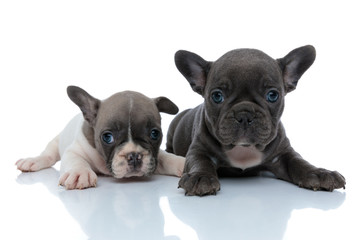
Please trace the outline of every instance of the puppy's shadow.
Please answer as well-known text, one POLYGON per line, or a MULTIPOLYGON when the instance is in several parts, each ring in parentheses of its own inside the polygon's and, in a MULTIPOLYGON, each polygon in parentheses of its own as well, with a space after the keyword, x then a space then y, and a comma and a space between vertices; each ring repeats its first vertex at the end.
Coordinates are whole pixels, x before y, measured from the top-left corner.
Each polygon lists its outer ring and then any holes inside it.
POLYGON ((177 199, 169 199, 170 204, 173 212, 180 220, 196 229, 197 233, 201 233, 201 239, 222 239, 222 234, 226 234, 229 236, 237 236, 241 239, 282 239, 286 230, 287 224, 292 212, 297 209, 312 208, 326 211, 331 209, 335 209, 342 205, 346 196, 345 192, 338 191, 328 192, 320 191, 316 192, 298 187, 290 183, 286 182, 270 177, 248 177, 246 178, 232 178, 220 179, 221 185, 221 191, 215 196, 211 196, 195 199, 193 204, 186 204, 187 211, 185 212, 182 207, 176 204, 177 199))
POLYGON ((153 188, 153 182, 152 178, 138 178, 122 180, 118 180, 111 177, 102 176, 98 176, 98 187, 84 190, 66 190, 62 187, 58 185, 59 173, 54 167, 37 172, 27 173, 21 173, 17 179, 17 183, 29 185, 37 183, 41 183, 45 185, 49 191, 60 199, 69 213, 79 224, 86 235, 91 239, 112 239, 116 236, 122 239, 141 239, 145 236, 150 236, 156 239, 164 239, 163 232, 164 218, 159 207, 158 201, 159 197, 156 191, 143 193, 137 186, 142 185, 149 185, 149 188, 153 188))

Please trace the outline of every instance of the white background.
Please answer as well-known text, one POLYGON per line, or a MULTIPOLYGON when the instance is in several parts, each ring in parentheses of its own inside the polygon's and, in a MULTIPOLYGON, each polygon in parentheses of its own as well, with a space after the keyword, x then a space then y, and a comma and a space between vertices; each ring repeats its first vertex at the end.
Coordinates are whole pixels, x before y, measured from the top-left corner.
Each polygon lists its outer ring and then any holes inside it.
MULTIPOLYGON (((103 99, 118 91, 129 90, 139 91, 150 97, 166 96, 178 105, 181 111, 202 103, 202 98, 193 91, 174 65, 173 55, 177 50, 183 49, 195 52, 207 60, 215 60, 227 51, 237 48, 257 48, 276 58, 282 57, 295 48, 309 44, 317 49, 317 57, 314 64, 300 79, 297 89, 286 97, 285 111, 282 119, 292 144, 301 155, 315 165, 338 171, 347 178, 346 202, 359 198, 358 183, 360 119, 359 111, 360 21, 359 6, 353 1, 160 1, 53 1, 49 0, 19 1, 0 1, 0 92, 1 112, 0 116, 1 184, 10 186, 18 172, 13 165, 18 158, 39 154, 50 139, 56 135, 79 110, 67 97, 65 88, 69 85, 80 86, 96 97, 103 99)), ((173 116, 162 114, 164 135, 173 116)), ((11 205, 11 188, 6 188, 9 200, 0 199, 2 205, 11 205)), ((358 217, 359 207, 348 212, 358 217)))

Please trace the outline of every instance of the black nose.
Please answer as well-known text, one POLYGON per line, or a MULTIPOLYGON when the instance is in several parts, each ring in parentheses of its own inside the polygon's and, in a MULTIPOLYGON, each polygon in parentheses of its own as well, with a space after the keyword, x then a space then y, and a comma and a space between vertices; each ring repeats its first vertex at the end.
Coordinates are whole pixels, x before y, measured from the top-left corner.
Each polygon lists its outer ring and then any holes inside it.
POLYGON ((235 118, 244 128, 248 127, 248 126, 253 124, 255 116, 251 113, 246 111, 245 112, 241 112, 235 113, 235 118))
POLYGON ((141 165, 142 164, 142 160, 143 156, 141 153, 133 152, 130 153, 126 155, 128 156, 126 156, 128 161, 128 164, 132 166, 137 167, 141 165))

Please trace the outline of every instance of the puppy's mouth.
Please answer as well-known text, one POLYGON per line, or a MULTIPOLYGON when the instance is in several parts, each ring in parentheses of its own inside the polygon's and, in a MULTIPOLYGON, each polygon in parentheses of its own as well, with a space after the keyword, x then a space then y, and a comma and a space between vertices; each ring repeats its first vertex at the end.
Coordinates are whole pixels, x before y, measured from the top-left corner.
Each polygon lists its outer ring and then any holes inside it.
POLYGON ((236 146, 248 147, 255 146, 259 151, 263 150, 268 142, 272 135, 272 132, 270 124, 267 124, 260 120, 254 120, 253 124, 245 128, 240 125, 234 118, 225 119, 221 122, 217 132, 217 136, 218 140, 223 144, 221 145, 228 146, 226 149, 230 149, 236 146))
POLYGON ((236 143, 235 146, 239 146, 249 148, 255 147, 257 150, 262 151, 265 149, 265 145, 259 144, 254 144, 253 142, 253 144, 245 142, 238 142, 240 143, 236 143))
POLYGON ((241 140, 242 141, 236 141, 233 143, 227 144, 223 146, 223 149, 226 151, 230 150, 236 147, 253 148, 258 149, 256 150, 263 151, 265 149, 265 145, 264 145, 257 143, 254 142, 241 140))
MULTIPOLYGON (((156 159, 150 154, 143 154, 142 157, 134 158, 133 158, 126 156, 120 156, 116 158, 113 159, 112 168, 112 173, 115 178, 122 178, 135 177, 148 176, 152 174, 155 170, 156 168, 156 159)), ((135 153, 130 153, 133 155, 138 155, 135 153)))
POLYGON ((153 155, 151 151, 144 148, 136 144, 132 143, 128 143, 119 150, 115 155, 112 160, 110 168, 112 174, 115 178, 119 178, 138 177, 151 175, 155 171, 157 164, 156 158, 153 155))
POLYGON ((238 143, 240 144, 236 144, 236 146, 247 147, 251 147, 251 144, 249 143, 238 143))
POLYGON ((240 141, 242 142, 237 142, 233 145, 236 146, 249 147, 253 145, 254 144, 252 144, 248 142, 240 141))

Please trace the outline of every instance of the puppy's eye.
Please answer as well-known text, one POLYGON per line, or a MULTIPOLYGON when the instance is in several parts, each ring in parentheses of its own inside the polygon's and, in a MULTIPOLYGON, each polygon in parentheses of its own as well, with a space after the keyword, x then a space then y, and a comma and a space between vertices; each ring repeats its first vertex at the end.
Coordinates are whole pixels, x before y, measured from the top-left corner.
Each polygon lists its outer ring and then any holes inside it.
POLYGON ((114 142, 114 138, 112 133, 110 132, 106 132, 102 134, 102 138, 101 136, 103 142, 107 144, 112 144, 114 142))
POLYGON ((161 135, 159 130, 155 129, 152 129, 150 134, 150 138, 153 140, 158 140, 160 136, 161 135))
POLYGON ((278 99, 279 97, 279 93, 275 90, 271 90, 267 93, 266 98, 266 100, 271 103, 275 103, 278 99))
POLYGON ((214 103, 219 104, 223 102, 224 101, 224 97, 221 91, 220 90, 216 90, 212 92, 211 97, 214 102, 214 103))

